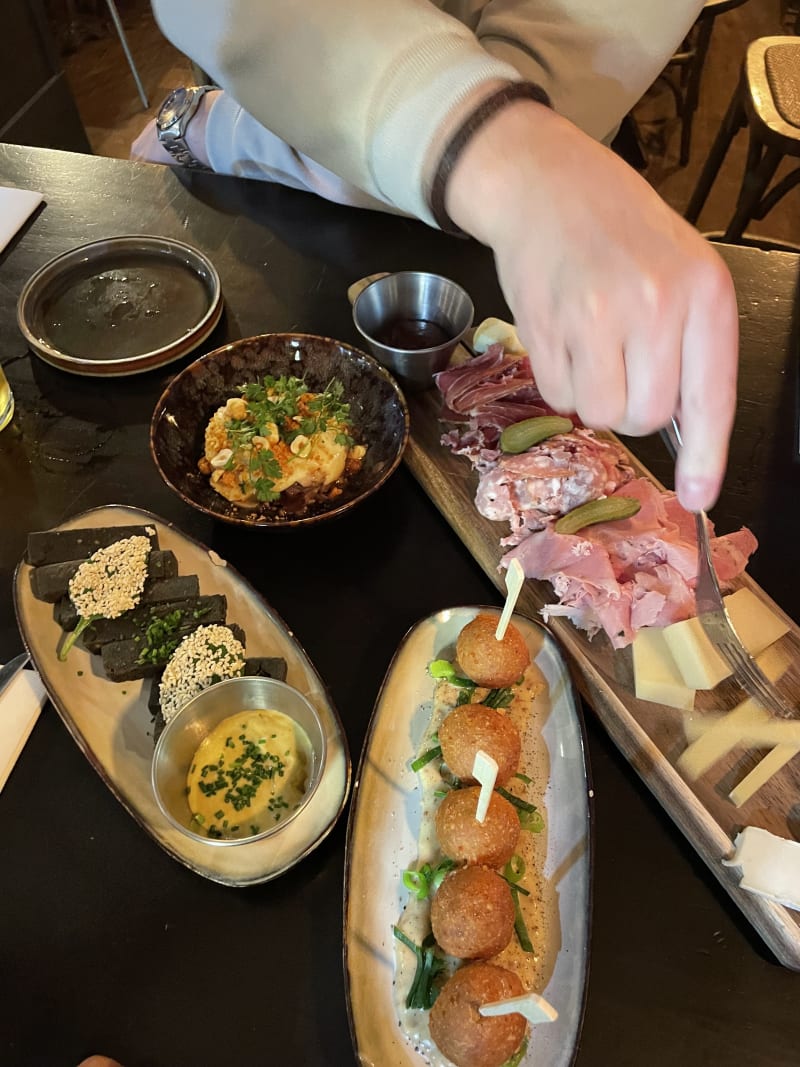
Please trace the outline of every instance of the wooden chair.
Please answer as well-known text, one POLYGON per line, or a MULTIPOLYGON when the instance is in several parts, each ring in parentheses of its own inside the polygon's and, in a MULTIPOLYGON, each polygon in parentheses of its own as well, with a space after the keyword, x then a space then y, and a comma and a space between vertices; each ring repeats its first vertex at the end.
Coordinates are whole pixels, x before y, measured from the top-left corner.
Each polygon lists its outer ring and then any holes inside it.
POLYGON ((743 5, 748 0, 707 0, 702 10, 679 51, 673 56, 660 78, 674 94, 677 114, 681 122, 680 165, 686 167, 690 156, 693 119, 698 106, 700 86, 705 60, 708 53, 715 21, 718 16, 743 5), (677 72, 678 78, 672 77, 677 72))
POLYGON ((737 242, 752 219, 763 219, 779 200, 800 183, 800 165, 767 191, 784 156, 800 157, 800 38, 793 36, 759 38, 748 47, 740 80, 707 159, 685 214, 687 220, 695 225, 735 134, 746 125, 749 129, 749 143, 746 164, 736 208, 724 234, 724 241, 737 242))

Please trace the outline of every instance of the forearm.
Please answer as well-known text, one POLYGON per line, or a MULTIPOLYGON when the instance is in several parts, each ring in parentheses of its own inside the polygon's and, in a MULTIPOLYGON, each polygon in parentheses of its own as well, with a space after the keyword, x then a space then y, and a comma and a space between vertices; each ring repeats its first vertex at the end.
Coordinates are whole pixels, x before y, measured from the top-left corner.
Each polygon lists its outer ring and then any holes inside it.
POLYGON ((525 78, 541 84, 549 94, 555 110, 598 141, 606 139, 661 72, 704 6, 702 0, 670 0, 669 4, 635 0, 562 0, 555 6, 551 0, 491 0, 485 5, 475 32, 480 42, 492 56, 514 65, 525 78))
POLYGON ((234 0, 223 5, 216 0, 200 0, 188 6, 183 0, 154 0, 154 9, 165 34, 213 76, 262 125, 340 177, 395 208, 432 222, 427 197, 429 180, 442 144, 452 129, 500 82, 520 79, 515 68, 489 56, 469 29, 425 0, 347 0, 292 3, 287 0, 234 0))

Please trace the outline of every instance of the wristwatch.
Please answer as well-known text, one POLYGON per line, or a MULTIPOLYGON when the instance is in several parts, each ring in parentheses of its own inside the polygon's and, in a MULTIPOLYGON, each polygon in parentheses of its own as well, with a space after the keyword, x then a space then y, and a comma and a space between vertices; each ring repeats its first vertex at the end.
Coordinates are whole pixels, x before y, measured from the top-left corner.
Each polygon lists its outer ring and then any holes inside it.
POLYGON ((192 154, 186 142, 185 137, 189 123, 196 112, 204 95, 215 87, 206 85, 175 88, 161 105, 156 118, 156 129, 159 142, 174 158, 181 165, 197 169, 209 169, 192 154))

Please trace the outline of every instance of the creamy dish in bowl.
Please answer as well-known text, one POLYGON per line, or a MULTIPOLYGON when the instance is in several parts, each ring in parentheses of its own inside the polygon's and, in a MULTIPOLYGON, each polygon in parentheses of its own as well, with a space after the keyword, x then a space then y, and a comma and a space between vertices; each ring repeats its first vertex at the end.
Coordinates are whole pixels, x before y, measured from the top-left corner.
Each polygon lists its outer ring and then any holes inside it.
POLYGON ((211 487, 233 505, 252 509, 279 500, 298 515, 320 499, 334 500, 341 495, 347 478, 360 471, 367 449, 357 441, 342 383, 334 378, 321 392, 312 391, 302 377, 265 375, 263 379, 238 388, 239 395, 230 398, 214 412, 205 429, 204 452, 197 466, 202 473, 209 476, 211 487))
POLYGON ((172 379, 156 405, 151 423, 151 454, 165 482, 189 505, 210 516, 235 525, 264 528, 310 526, 344 514, 378 491, 399 465, 408 438, 410 421, 405 398, 390 374, 372 357, 334 339, 302 334, 266 334, 237 341, 197 359, 172 379))
POLYGON ((288 684, 270 678, 240 676, 217 682, 189 701, 168 721, 157 742, 151 770, 152 787, 159 809, 171 824, 187 836, 208 845, 242 845, 281 833, 304 809, 319 785, 327 760, 327 737, 316 710, 308 698, 288 684))

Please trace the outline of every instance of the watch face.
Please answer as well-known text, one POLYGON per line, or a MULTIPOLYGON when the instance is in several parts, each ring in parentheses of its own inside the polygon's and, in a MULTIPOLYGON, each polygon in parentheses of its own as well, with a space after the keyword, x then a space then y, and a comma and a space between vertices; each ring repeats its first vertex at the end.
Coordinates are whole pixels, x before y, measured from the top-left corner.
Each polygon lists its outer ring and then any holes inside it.
POLYGON ((159 113, 158 120, 159 126, 166 128, 180 119, 187 109, 192 97, 190 91, 184 86, 173 91, 166 99, 159 113))

